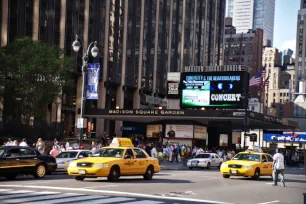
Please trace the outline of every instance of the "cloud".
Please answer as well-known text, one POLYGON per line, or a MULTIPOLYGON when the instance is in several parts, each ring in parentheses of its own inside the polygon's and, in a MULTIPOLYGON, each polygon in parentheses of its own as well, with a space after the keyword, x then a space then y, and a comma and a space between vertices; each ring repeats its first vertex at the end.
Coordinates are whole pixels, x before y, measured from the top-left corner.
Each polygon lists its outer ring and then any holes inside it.
POLYGON ((289 48, 295 52, 296 48, 296 40, 286 40, 288 41, 284 41, 282 45, 280 50, 282 51, 288 49, 289 48))

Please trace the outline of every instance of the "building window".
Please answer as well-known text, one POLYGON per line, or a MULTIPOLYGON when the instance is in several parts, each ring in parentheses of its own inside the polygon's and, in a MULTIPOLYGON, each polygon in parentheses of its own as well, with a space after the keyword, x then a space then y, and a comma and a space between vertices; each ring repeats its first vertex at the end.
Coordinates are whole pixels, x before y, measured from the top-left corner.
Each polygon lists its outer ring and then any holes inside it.
POLYGON ((282 97, 282 93, 280 93, 281 98, 282 97))
POLYGON ((280 103, 282 103, 282 99, 280 99, 280 103))
POLYGON ((273 97, 275 97, 275 93, 273 93, 273 97))

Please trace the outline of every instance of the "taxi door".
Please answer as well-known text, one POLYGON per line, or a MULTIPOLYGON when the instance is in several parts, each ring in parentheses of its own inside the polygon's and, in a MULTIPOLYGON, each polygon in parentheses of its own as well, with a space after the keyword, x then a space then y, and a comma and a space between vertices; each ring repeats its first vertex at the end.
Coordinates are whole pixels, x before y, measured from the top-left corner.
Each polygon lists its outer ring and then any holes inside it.
POLYGON ((132 149, 126 149, 123 159, 124 161, 123 160, 123 165, 121 171, 122 174, 125 175, 132 175, 136 173, 134 173, 136 170, 136 164, 134 156, 132 149))
POLYGON ((135 160, 137 165, 135 166, 136 168, 136 174, 139 174, 140 175, 145 173, 146 171, 146 169, 148 165, 148 159, 146 155, 143 151, 144 150, 137 148, 132 149, 134 150, 136 158, 135 160))
POLYGON ((18 172, 18 168, 19 168, 18 164, 17 159, 19 155, 19 149, 15 148, 17 149, 11 149, 6 152, 3 155, 0 162, 0 173, 2 174, 9 173, 13 173, 18 172))
POLYGON ((267 154, 266 153, 267 160, 268 158, 268 163, 269 167, 267 171, 268 171, 268 175, 272 175, 273 171, 273 157, 271 155, 267 154))
POLYGON ((267 157, 265 155, 261 155, 262 157, 261 163, 261 167, 260 171, 261 169, 261 174, 266 175, 270 174, 269 173, 269 163, 267 157))

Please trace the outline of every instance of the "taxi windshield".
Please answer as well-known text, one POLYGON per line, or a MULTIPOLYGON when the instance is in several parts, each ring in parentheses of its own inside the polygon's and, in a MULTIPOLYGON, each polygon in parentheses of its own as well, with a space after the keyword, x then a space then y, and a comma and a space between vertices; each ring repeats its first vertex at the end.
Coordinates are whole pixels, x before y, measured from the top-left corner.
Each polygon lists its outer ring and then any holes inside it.
POLYGON ((78 152, 74 152, 70 151, 71 152, 62 152, 55 157, 57 158, 76 158, 78 152))
POLYGON ((0 155, 1 157, 4 152, 6 150, 4 148, 0 148, 0 155))
POLYGON ((238 154, 231 160, 238 160, 253 161, 260 162, 260 155, 256 154, 238 154))
POLYGON ((196 155, 195 159, 196 158, 210 158, 210 154, 200 154, 196 155))
POLYGON ((122 157, 124 150, 124 149, 111 148, 107 148, 105 149, 101 149, 95 152, 92 156, 93 157, 109 157, 122 158, 122 157))

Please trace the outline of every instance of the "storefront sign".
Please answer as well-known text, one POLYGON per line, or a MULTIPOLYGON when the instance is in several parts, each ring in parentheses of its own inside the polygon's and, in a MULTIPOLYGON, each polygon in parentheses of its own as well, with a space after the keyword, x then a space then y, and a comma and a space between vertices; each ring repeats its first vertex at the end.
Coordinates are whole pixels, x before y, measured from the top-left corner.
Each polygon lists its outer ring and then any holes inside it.
POLYGON ((122 131, 135 131, 136 129, 136 127, 127 127, 123 126, 119 129, 122 131))
POLYGON ((268 142, 273 142, 274 140, 278 142, 285 143, 285 142, 288 143, 292 142, 295 143, 306 143, 306 132, 298 132, 300 133, 288 134, 281 134, 265 133, 264 136, 264 140, 268 142))
POLYGON ((166 133, 165 137, 168 138, 181 138, 192 139, 193 137, 193 125, 177 125, 167 124, 166 127, 166 133))
POLYGON ((197 139, 207 139, 207 127, 203 126, 199 126, 195 125, 194 128, 194 138, 197 139))
POLYGON ((160 137, 162 130, 162 125, 147 125, 146 134, 147 137, 160 137))
POLYGON ((242 101, 243 90, 246 86, 244 82, 247 80, 247 74, 243 72, 213 72, 199 73, 195 72, 193 73, 182 73, 181 78, 180 88, 181 96, 181 106, 186 108, 199 107, 206 107, 243 108, 244 106, 243 99, 242 101))
POLYGON ((138 109, 140 110, 109 110, 108 113, 112 115, 183 115, 185 114, 184 110, 142 110, 138 109))
POLYGON ((221 66, 185 66, 184 68, 184 72, 217 72, 234 71, 249 71, 249 68, 247 66, 239 65, 225 65, 221 66))

